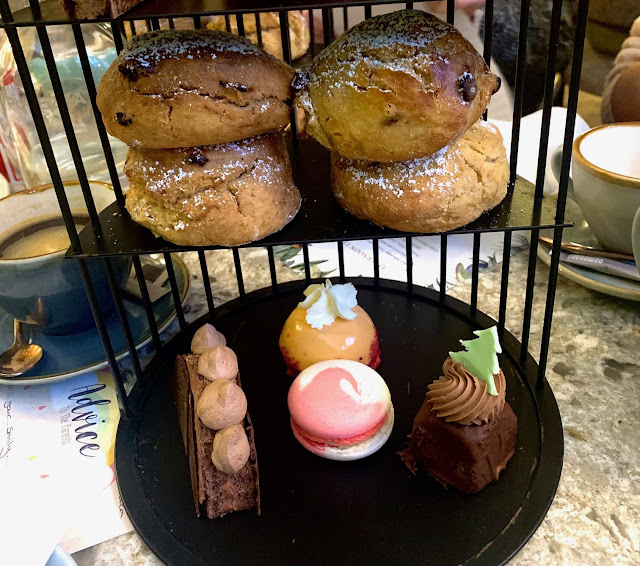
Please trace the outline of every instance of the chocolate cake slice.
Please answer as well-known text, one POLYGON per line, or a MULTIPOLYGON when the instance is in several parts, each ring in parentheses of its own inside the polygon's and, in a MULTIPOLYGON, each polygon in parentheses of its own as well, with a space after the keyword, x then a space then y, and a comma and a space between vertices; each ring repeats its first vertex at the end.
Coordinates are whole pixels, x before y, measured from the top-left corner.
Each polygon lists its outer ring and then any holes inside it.
MULTIPOLYGON (((260 513, 259 479, 253 427, 248 412, 242 424, 246 432, 250 447, 250 456, 245 465, 234 474, 226 474, 216 469, 211 460, 212 447, 215 431, 204 426, 196 414, 195 408, 202 392, 211 382, 197 373, 199 355, 191 354, 176 357, 173 386, 179 421, 186 452, 188 456, 192 487, 197 515, 205 514, 209 519, 221 517, 230 512, 248 509, 255 509, 260 513)), ((235 381, 240 386, 239 375, 235 381)))
POLYGON ((492 481, 497 481, 501 472, 514 454, 517 431, 517 418, 506 399, 506 380, 496 355, 501 352, 496 327, 475 331, 477 339, 466 341, 460 340, 466 351, 450 352, 442 367, 442 375, 428 386, 428 392, 420 410, 414 420, 408 449, 400 453, 406 465, 415 473, 416 462, 421 464, 430 474, 444 485, 450 485, 465 493, 477 493, 492 481))
POLYGON ((479 492, 489 483, 498 480, 500 473, 513 455, 517 430, 517 418, 507 402, 496 418, 483 424, 466 426, 452 422, 447 422, 433 412, 426 398, 414 421, 409 448, 403 455, 404 462, 414 471, 416 462, 420 463, 432 476, 445 486, 449 485, 465 493, 471 494, 479 492))

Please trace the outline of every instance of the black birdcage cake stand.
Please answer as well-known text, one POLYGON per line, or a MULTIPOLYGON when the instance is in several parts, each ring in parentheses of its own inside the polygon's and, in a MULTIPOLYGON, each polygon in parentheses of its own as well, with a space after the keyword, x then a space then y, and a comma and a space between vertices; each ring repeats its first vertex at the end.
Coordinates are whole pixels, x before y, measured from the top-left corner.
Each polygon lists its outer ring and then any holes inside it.
MULTIPOLYGON (((530 539, 551 505, 560 477, 563 454, 562 426, 558 406, 545 377, 562 231, 567 224, 565 208, 588 0, 579 0, 558 201, 542 198, 562 2, 553 1, 536 185, 516 177, 522 109, 530 0, 521 3, 508 195, 501 205, 455 233, 473 233, 471 292, 469 304, 450 297, 444 284, 436 291, 414 285, 412 240, 415 235, 380 228, 347 215, 332 199, 329 184, 329 153, 312 140, 299 140, 293 114, 289 137, 294 179, 304 198, 300 213, 284 230, 252 245, 267 249, 272 286, 245 294, 241 254, 232 248, 239 298, 220 306, 214 305, 205 249, 176 246, 157 238, 129 218, 106 131, 95 103, 96 89, 81 29, 83 22, 69 18, 55 1, 30 1, 30 8, 12 13, 8 0, 0 0, 1 27, 5 29, 72 243, 67 256, 78 263, 122 406, 116 442, 116 474, 124 505, 139 535, 164 562, 172 565, 279 564, 503 564, 530 539), (358 290, 358 299, 375 323, 380 337, 382 362, 379 371, 390 387, 396 421, 391 437, 380 451, 360 461, 344 463, 321 459, 303 450, 291 433, 286 398, 290 383, 278 347, 279 330, 312 279, 308 245, 317 242, 336 242, 340 282, 352 281, 358 290), (475 330, 496 324, 504 348, 499 360, 507 381, 507 400, 519 419, 515 454, 498 480, 474 496, 445 488, 424 472, 410 473, 399 456, 430 382, 437 378, 446 355, 475 330), (236 352, 255 431, 260 476, 261 514, 243 510, 212 521, 195 517, 188 465, 171 391, 173 366, 176 355, 187 353, 195 330, 210 321, 226 336, 228 345, 236 352), (72 25, 81 66, 117 202, 100 213, 96 211, 47 30, 50 25, 72 25), (85 192, 91 223, 77 234, 18 30, 35 26, 79 181, 85 192), (110 261, 117 255, 131 255, 156 354, 147 367, 142 369, 110 261), (127 394, 88 272, 88 260, 103 262, 128 346, 137 383, 127 394), (139 256, 161 254, 165 260, 180 331, 169 343, 161 343, 139 256), (480 234, 491 231, 505 234, 498 317, 495 321, 478 310, 480 234), (520 342, 505 328, 512 233, 521 230, 532 231, 520 342), (172 262, 173 252, 197 252, 209 312, 191 325, 186 324, 172 262), (539 231, 545 227, 555 231, 538 363, 529 352, 539 231), (406 281, 394 282, 380 278, 379 239, 402 238, 406 241, 406 281), (343 241, 372 240, 373 278, 347 278, 343 241), (273 246, 292 243, 302 247, 305 278, 297 282, 279 283, 273 246)), ((283 58, 291 64, 287 9, 307 10, 312 28, 321 24, 324 45, 333 39, 334 19, 342 17, 345 29, 349 26, 349 7, 364 7, 364 18, 370 17, 374 3, 411 8, 414 2, 314 0, 191 0, 187 2, 147 0, 117 19, 97 19, 112 29, 116 50, 122 49, 125 32, 136 34, 135 22, 146 22, 147 29, 159 29, 162 21, 173 27, 175 17, 190 17, 197 29, 203 16, 278 11, 280 16, 283 58)), ((483 57, 491 61, 493 0, 486 0, 483 57)), ((440 237, 440 281, 446 281, 448 233, 440 237)), ((447 0, 447 21, 454 23, 454 0, 447 0)), ((311 41, 311 57, 324 46, 311 41)), ((237 33, 245 33, 241 18, 237 33)))

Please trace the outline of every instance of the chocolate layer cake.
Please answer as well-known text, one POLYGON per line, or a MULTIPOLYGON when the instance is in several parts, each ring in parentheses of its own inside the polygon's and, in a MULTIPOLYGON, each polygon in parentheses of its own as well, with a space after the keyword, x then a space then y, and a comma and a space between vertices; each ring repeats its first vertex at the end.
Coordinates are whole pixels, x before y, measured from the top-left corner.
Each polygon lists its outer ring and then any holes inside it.
POLYGON ((436 416, 426 399, 414 421, 409 448, 404 454, 404 461, 415 470, 415 461, 419 462, 432 476, 445 485, 450 485, 465 493, 477 493, 492 481, 496 481, 514 453, 515 441, 517 430, 517 418, 507 402, 495 419, 480 425, 463 425, 447 421, 436 416))
POLYGON ((461 342, 466 350, 461 352, 451 352, 442 367, 443 375, 429 385, 426 398, 414 421, 408 449, 399 454, 414 473, 417 461, 434 477, 444 485, 450 485, 465 493, 477 493, 492 481, 497 481, 500 473, 514 454, 517 429, 517 417, 505 399, 506 389, 506 379, 499 365, 497 354, 501 352, 496 327, 474 332, 479 338, 461 342))
MULTIPOLYGON (((215 431, 204 426, 196 414, 195 408, 202 392, 211 382, 197 373, 199 355, 185 355, 176 357, 174 376, 174 398, 176 403, 181 430, 189 463, 192 486, 197 515, 205 514, 209 519, 221 517, 230 512, 247 509, 255 509, 260 513, 258 470, 253 427, 248 412, 243 423, 250 445, 250 458, 236 474, 226 474, 217 470, 211 460, 212 447, 215 431)), ((239 376, 235 381, 240 385, 239 376)))

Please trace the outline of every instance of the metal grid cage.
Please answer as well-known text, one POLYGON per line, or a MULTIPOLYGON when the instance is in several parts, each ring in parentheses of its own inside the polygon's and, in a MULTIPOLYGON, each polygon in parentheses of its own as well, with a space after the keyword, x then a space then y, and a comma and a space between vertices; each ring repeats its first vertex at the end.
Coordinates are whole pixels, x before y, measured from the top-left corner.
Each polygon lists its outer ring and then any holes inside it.
MULTIPOLYGON (((182 250, 197 250, 209 312, 213 314, 215 309, 204 248, 181 248, 153 238, 148 232, 131 221, 124 207, 124 196, 108 137, 95 101, 96 89, 82 31, 83 21, 71 19, 62 11, 58 2, 30 0, 29 7, 12 13, 9 0, 0 0, 1 26, 8 37, 48 168, 71 241, 68 257, 73 258, 81 272, 94 317, 115 380, 123 414, 129 416, 129 407, 122 377, 89 274, 87 261, 100 261, 104 265, 136 377, 140 381, 143 372, 112 265, 112 256, 131 255, 154 346, 157 353, 163 348, 142 270, 140 255, 159 252, 164 256, 180 328, 184 330, 186 326, 171 253, 182 250), (50 26, 63 24, 71 26, 116 202, 100 215, 96 209, 49 36, 50 26), (27 63, 19 32, 23 27, 35 27, 58 108, 90 217, 90 224, 78 235, 70 210, 59 169, 27 63)), ((544 89, 544 102, 535 188, 516 178, 516 171, 525 84, 525 62, 529 29, 530 0, 522 0, 516 73, 508 197, 498 210, 456 232, 473 232, 473 263, 470 301, 466 307, 468 316, 478 321, 478 272, 481 233, 489 231, 505 232, 498 322, 499 333, 504 336, 509 282, 510 252, 514 230, 531 230, 528 268, 519 353, 520 362, 525 365, 528 355, 534 293, 537 242, 541 227, 554 227, 554 237, 537 374, 537 387, 544 387, 562 233, 565 222, 565 208, 588 6, 588 0, 578 0, 564 145, 557 203, 543 197, 543 189, 563 0, 553 0, 544 89)), ((230 30, 230 15, 276 11, 280 15, 283 58, 291 64, 291 51, 287 10, 308 9, 312 39, 314 34, 314 14, 321 14, 323 45, 334 39, 334 21, 339 18, 345 29, 350 25, 348 7, 363 6, 365 18, 370 17, 373 4, 397 4, 399 8, 413 8, 413 2, 384 1, 286 0, 262 2, 255 0, 193 0, 189 2, 148 0, 119 18, 97 20, 111 27, 116 50, 122 50, 125 31, 136 34, 135 21, 144 21, 146 29, 160 29, 162 20, 173 28, 173 17, 191 17, 195 28, 201 27, 201 16, 223 14, 230 30)), ((266 247, 273 291, 279 287, 273 246, 284 243, 297 243, 302 246, 306 280, 311 281, 308 242, 336 241, 340 279, 345 280, 344 240, 369 238, 372 242, 374 282, 380 280, 378 244, 381 238, 404 238, 406 242, 406 285, 408 290, 414 289, 412 236, 377 227, 350 218, 337 228, 338 219, 320 211, 318 220, 300 224, 252 245, 266 247)), ((313 142, 298 139, 295 116, 291 114, 290 144, 294 168, 298 167, 297 182, 304 195, 328 175, 328 152, 313 142), (309 152, 325 156, 325 166, 310 165, 309 152)), ((491 62, 494 1, 486 0, 483 58, 491 62)), ((446 280, 448 233, 440 235, 440 281, 446 280)), ((245 296, 241 257, 236 247, 232 250, 240 299, 245 296)), ((454 24, 454 0, 447 0, 447 22, 454 24)), ((438 299, 443 306, 448 304, 446 285, 440 285, 438 299)), ((324 46, 311 41, 311 57, 324 46)), ((238 34, 244 35, 243 18, 237 19, 238 34)), ((256 17, 258 40, 262 43, 260 23, 256 17)))

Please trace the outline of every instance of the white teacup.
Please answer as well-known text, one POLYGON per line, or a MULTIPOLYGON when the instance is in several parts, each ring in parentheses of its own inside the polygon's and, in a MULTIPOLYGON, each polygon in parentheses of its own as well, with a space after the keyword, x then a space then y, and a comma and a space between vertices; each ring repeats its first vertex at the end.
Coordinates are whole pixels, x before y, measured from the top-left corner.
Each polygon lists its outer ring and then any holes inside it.
MULTIPOLYGON (((640 259, 640 122, 631 122, 604 125, 596 127, 582 134, 576 138, 573 145, 572 166, 572 182, 569 187, 569 195, 577 201, 592 231, 600 243, 609 250, 631 254, 635 252, 636 260, 640 259)), ((559 173, 562 156, 562 147, 551 156, 547 172, 559 177, 559 173)))

